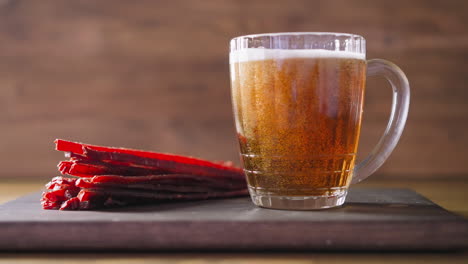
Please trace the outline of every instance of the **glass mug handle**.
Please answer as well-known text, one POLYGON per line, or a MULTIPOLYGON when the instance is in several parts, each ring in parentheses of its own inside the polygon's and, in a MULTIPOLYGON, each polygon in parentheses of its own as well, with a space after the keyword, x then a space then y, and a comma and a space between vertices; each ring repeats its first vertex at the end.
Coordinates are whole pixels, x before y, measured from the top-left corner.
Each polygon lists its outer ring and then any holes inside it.
POLYGON ((372 59, 367 62, 367 76, 381 75, 387 79, 391 86, 393 91, 393 96, 391 112, 388 125, 383 135, 377 144, 368 156, 363 161, 356 165, 353 174, 353 178, 351 183, 357 183, 367 178, 379 168, 384 163, 396 146, 399 140, 405 125, 409 109, 410 93, 410 89, 407 77, 399 67, 388 61, 380 59, 372 59))

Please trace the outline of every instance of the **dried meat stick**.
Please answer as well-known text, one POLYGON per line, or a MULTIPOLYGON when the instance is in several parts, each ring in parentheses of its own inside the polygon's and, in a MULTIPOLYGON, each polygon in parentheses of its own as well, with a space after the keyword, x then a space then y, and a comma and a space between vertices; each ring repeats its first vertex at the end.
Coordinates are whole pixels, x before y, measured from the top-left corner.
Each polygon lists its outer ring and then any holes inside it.
POLYGON ((227 189, 231 190, 236 189, 243 189, 248 187, 245 182, 228 181, 224 180, 213 179, 196 175, 184 174, 168 174, 166 175, 150 175, 142 176, 126 177, 115 175, 100 175, 92 177, 92 182, 97 183, 127 184, 165 184, 182 186, 185 185, 191 185, 204 186, 213 188, 218 189, 227 189))
POLYGON ((221 192, 213 191, 215 192, 197 193, 183 193, 161 192, 157 192, 137 190, 132 190, 112 188, 91 188, 89 189, 83 189, 79 192, 88 191, 92 191, 111 196, 117 197, 140 198, 146 200, 196 200, 212 198, 224 198, 229 197, 244 196, 248 194, 246 189, 230 191, 221 192))
POLYGON ((218 191, 224 191, 222 190, 203 186, 191 185, 175 185, 165 184, 143 183, 128 183, 130 184, 115 183, 111 182, 107 183, 93 182, 91 178, 83 178, 76 181, 76 186, 82 188, 113 188, 126 189, 141 190, 160 191, 180 193, 198 193, 218 191))
POLYGON ((146 169, 137 167, 123 166, 111 165, 107 163, 92 161, 74 160, 69 161, 62 161, 57 165, 58 169, 62 174, 66 174, 81 177, 91 177, 95 175, 112 175, 135 176, 142 175, 163 174, 168 173, 164 171, 159 169, 146 169))
POLYGON ((47 191, 43 192, 41 200, 41 204, 44 209, 59 209, 63 203, 72 198, 77 196, 77 195, 81 189, 75 185, 77 179, 58 176, 53 178, 48 184, 46 184, 47 191))
POLYGON ((84 210, 89 209, 93 209, 109 207, 121 206, 129 204, 146 204, 166 201, 201 200, 213 198, 226 198, 231 197, 244 196, 248 194, 247 190, 240 190, 225 192, 195 193, 185 194, 154 192, 146 192, 129 190, 102 188, 96 188, 94 189, 82 189, 77 197, 80 201, 80 205, 79 208, 84 210))
POLYGON ((230 168, 217 164, 218 167, 203 166, 195 164, 182 163, 172 160, 164 160, 155 158, 136 156, 131 154, 115 152, 108 152, 98 151, 84 146, 86 157, 111 164, 132 166, 144 168, 158 168, 172 173, 185 174, 191 174, 221 179, 228 179, 241 181, 245 181, 245 177, 242 171, 243 170, 230 168))
POLYGON ((117 148, 98 146, 58 139, 55 141, 57 150, 62 151, 71 152, 80 155, 88 156, 89 152, 97 154, 100 152, 109 153, 128 154, 120 156, 117 154, 115 162, 119 161, 118 157, 123 158, 123 157, 127 158, 127 161, 124 158, 123 162, 127 162, 137 165, 145 165, 146 160, 151 160, 151 164, 159 164, 161 169, 168 169, 177 173, 190 173, 190 170, 194 170, 198 171, 200 175, 223 175, 234 178, 240 179, 244 179, 245 177, 241 169, 195 158, 176 155, 137 150, 122 148, 117 148), (139 157, 143 159, 138 159, 139 157))

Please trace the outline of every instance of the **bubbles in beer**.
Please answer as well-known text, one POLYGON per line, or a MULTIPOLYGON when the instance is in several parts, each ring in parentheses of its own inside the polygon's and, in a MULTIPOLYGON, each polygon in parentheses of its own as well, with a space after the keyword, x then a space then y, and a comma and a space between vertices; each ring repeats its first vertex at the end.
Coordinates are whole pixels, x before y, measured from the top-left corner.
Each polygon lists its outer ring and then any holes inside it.
POLYGON ((301 196, 310 196, 330 194, 335 190, 347 187, 351 180, 360 129, 366 66, 363 54, 337 51, 311 50, 287 50, 245 49, 230 54, 233 104, 242 158, 249 185, 258 191, 274 195, 301 196))

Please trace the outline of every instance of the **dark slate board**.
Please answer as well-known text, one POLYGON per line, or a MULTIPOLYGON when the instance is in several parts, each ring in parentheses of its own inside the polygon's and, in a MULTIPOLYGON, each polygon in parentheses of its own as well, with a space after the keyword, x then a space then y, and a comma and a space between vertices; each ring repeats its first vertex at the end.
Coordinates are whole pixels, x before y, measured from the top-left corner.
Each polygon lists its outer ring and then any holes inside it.
POLYGON ((47 250, 51 251, 64 250, 129 250, 281 250, 448 250, 468 248, 468 224, 466 220, 443 209, 425 198, 410 190, 402 189, 362 189, 356 188, 351 190, 345 205, 340 208, 318 211, 289 211, 262 209, 254 206, 248 198, 171 203, 147 206, 139 206, 101 211, 60 211, 42 210, 39 203, 40 193, 23 197, 0 206, 0 250, 47 250))

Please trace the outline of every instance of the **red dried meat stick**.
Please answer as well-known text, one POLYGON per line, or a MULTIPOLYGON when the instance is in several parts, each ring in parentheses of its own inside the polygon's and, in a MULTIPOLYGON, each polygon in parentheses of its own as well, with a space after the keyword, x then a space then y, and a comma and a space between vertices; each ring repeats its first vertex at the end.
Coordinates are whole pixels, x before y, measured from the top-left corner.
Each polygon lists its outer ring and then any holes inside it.
MULTIPOLYGON (((76 186, 82 188, 115 188, 128 189, 143 190, 160 191, 164 191, 182 193, 194 193, 220 191, 225 191, 225 190, 196 185, 183 185, 165 184, 143 183, 136 183, 122 184, 112 182, 106 183, 94 182, 92 178, 83 178, 76 181, 76 186)), ((120 177, 119 175, 115 177, 120 177)))
MULTIPOLYGON (((129 162, 133 164, 146 166, 148 161, 152 166, 178 173, 190 173, 197 170, 197 174, 211 176, 217 176, 222 175, 234 178, 244 179, 244 175, 242 170, 238 168, 223 165, 204 160, 176 155, 129 149, 97 146, 57 139, 55 142, 57 150, 71 152, 76 154, 88 156, 91 152, 99 156, 98 152, 125 154, 127 155, 116 155, 114 162, 115 161, 129 162), (139 160, 137 157, 143 158, 139 160)), ((102 161, 103 159, 98 159, 102 161)))
POLYGON ((236 189, 242 189, 247 188, 246 181, 229 181, 209 178, 196 175, 184 174, 168 174, 166 175, 150 175, 142 176, 126 177, 114 175, 102 175, 96 176, 92 178, 92 182, 97 183, 128 184, 163 184, 183 186, 184 185, 193 185, 204 186, 212 188, 221 189, 227 189, 231 190, 236 189))
POLYGON ((106 152, 94 150, 84 146, 86 156, 93 159, 112 164, 125 164, 131 166, 137 166, 147 168, 159 168, 173 173, 184 174, 191 174, 221 179, 228 179, 245 181, 245 177, 241 169, 237 169, 233 170, 233 168, 225 169, 229 167, 218 165, 222 168, 216 167, 212 167, 180 163, 178 161, 168 160, 163 160, 152 158, 136 156, 131 154, 114 152, 106 152))
MULTIPOLYGON (((78 194, 77 198, 79 199, 79 210, 85 210, 102 208, 115 207, 121 207, 129 204, 130 203, 139 203, 135 199, 129 200, 131 199, 120 200, 110 197, 109 195, 102 192, 91 189, 84 189, 78 194)), ((63 210, 72 210, 72 208, 67 208, 63 210)))
POLYGON ((200 200, 212 198, 225 198, 230 197, 243 196, 248 194, 247 190, 240 190, 225 192, 197 193, 180 194, 174 193, 150 192, 135 191, 131 190, 113 189, 106 188, 104 189, 97 188, 93 189, 85 189, 81 190, 77 197, 80 199, 80 209, 92 209, 108 207, 121 206, 129 204, 144 204, 165 201, 197 200, 200 200))
POLYGON ((78 210, 80 207, 80 201, 78 197, 74 197, 62 203, 60 207, 59 206, 59 210, 78 210))
POLYGON ((59 209, 62 204, 66 201, 74 197, 76 197, 80 190, 80 188, 75 185, 77 179, 73 178, 67 178, 59 176, 53 178, 50 182, 46 184, 47 191, 42 194, 41 202, 43 209, 59 209))
POLYGON ((74 164, 87 165, 94 166, 108 170, 112 171, 116 175, 122 175, 126 173, 133 173, 136 175, 141 175, 162 174, 168 174, 168 172, 158 168, 146 168, 143 166, 133 166, 126 164, 119 165, 111 164, 103 162, 96 160, 89 159, 88 157, 75 157, 70 157, 70 161, 74 164))
POLYGON ((86 170, 82 168, 75 168, 74 163, 71 161, 61 161, 57 166, 60 173, 64 175, 70 175, 80 177, 91 177, 96 174, 94 174, 93 168, 86 170))
POLYGON ((63 161, 58 164, 59 171, 63 174, 67 174, 80 177, 92 177, 98 175, 107 176, 103 178, 97 178, 97 181, 109 181, 113 183, 118 182, 122 184, 134 184, 149 183, 162 183, 162 181, 168 181, 167 184, 178 185, 182 185, 186 184, 193 185, 203 185, 207 187, 226 189, 237 189, 246 188, 246 181, 218 179, 195 175, 165 174, 153 175, 154 172, 159 172, 156 170, 148 170, 137 168, 132 168, 120 167, 114 168, 108 165, 96 166, 92 164, 88 167, 87 162, 76 160, 70 161, 63 161), (116 175, 131 176, 131 178, 118 176, 116 175))
POLYGON ((75 160, 69 161, 62 161, 58 164, 58 168, 61 173, 81 177, 91 177, 95 175, 110 175, 108 174, 116 175, 131 176, 142 175, 161 174, 166 172, 161 170, 155 169, 147 169, 135 167, 125 166, 120 166, 112 165, 100 162, 91 161, 75 160))
POLYGON ((101 192, 97 192, 89 191, 84 189, 80 191, 80 193, 76 196, 79 200, 79 209, 90 209, 104 207, 105 202, 108 198, 107 195, 101 192))
POLYGON ((41 199, 41 204, 43 209, 52 210, 58 210, 60 208, 63 203, 64 202, 54 202, 43 199, 41 199))
POLYGON ((73 190, 64 189, 60 189, 58 190, 54 190, 46 192, 43 193, 43 199, 44 199, 51 202, 62 202, 74 197, 79 193, 73 190))
POLYGON ((51 190, 65 189, 76 188, 75 183, 77 179, 75 178, 68 178, 60 176, 58 176, 53 178, 52 178, 50 182, 45 185, 46 189, 51 190))
POLYGON ((247 189, 238 190, 223 192, 216 192, 218 191, 203 193, 183 193, 161 192, 157 192, 137 190, 131 190, 111 188, 91 188, 89 189, 82 189, 88 191, 93 191, 111 196, 118 197, 139 198, 147 200, 187 200, 195 200, 213 198, 222 198, 239 196, 243 196, 248 194, 247 189))

